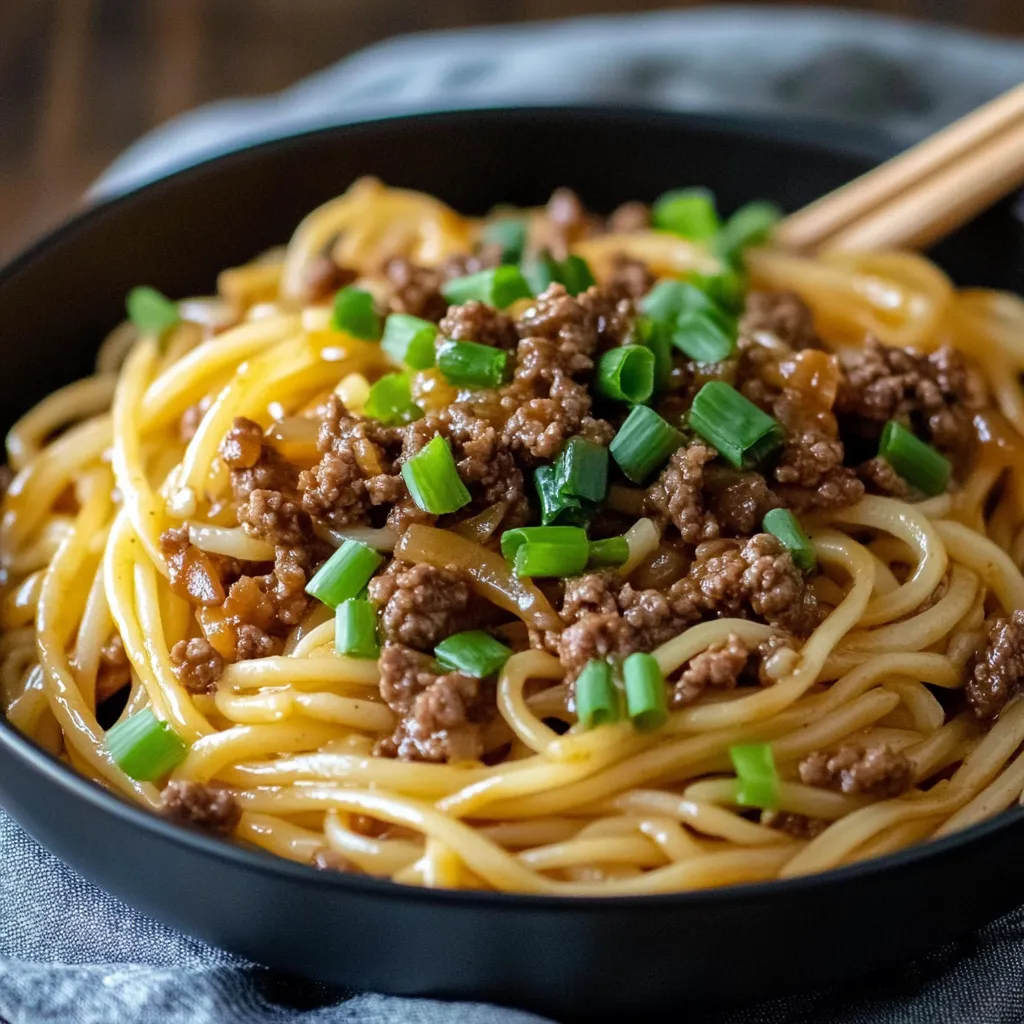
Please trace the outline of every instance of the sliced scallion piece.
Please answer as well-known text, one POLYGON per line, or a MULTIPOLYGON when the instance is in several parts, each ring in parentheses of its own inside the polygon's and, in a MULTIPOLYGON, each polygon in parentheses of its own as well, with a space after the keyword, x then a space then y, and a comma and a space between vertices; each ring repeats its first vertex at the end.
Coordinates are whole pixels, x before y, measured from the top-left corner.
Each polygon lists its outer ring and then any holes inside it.
POLYGON ((774 761, 771 746, 764 742, 729 746, 729 755, 736 772, 736 801, 740 806, 773 809, 778 806, 778 796, 779 780, 774 761))
POLYGON ((188 747, 167 722, 157 719, 151 710, 147 708, 115 724, 106 734, 105 745, 113 760, 129 777, 138 781, 154 781, 160 779, 185 758, 188 747))
POLYGON ((730 323, 715 311, 685 313, 678 318, 671 332, 671 340, 674 345, 697 363, 703 364, 720 362, 728 358, 734 351, 736 338, 735 325, 730 323))
POLYGON ((512 653, 510 648, 482 630, 471 630, 451 635, 434 648, 435 659, 444 667, 471 676, 483 679, 498 673, 512 653))
POLYGON ((929 496, 939 495, 948 489, 952 471, 951 462, 933 447, 915 436, 911 431, 896 421, 889 421, 883 429, 878 454, 911 486, 929 496))
POLYGON ((713 194, 705 188, 686 188, 666 192, 656 200, 652 207, 652 220, 655 227, 693 240, 700 241, 715 237, 721 227, 713 194))
POLYGON ((613 682, 611 668, 606 661, 594 659, 586 664, 577 678, 575 685, 575 699, 577 718, 581 726, 588 730, 598 726, 613 723, 621 717, 621 702, 619 693, 613 682))
POLYGON ((795 565, 804 572, 809 572, 815 567, 816 558, 813 546, 796 517, 789 509, 777 508, 769 511, 763 518, 763 529, 777 538, 790 553, 795 565))
POLYGON ((637 652, 628 656, 623 663, 623 676, 628 716, 636 729, 642 732, 652 731, 664 724, 668 716, 666 687, 663 675, 656 659, 649 653, 637 652))
POLYGON ((424 416, 423 410, 413 402, 408 375, 403 373, 392 373, 379 378, 370 388, 363 410, 364 415, 378 420, 382 423, 389 426, 409 423, 424 416))
POLYGON ((639 316, 635 322, 636 335, 639 343, 650 350, 654 358, 654 392, 661 392, 667 389, 670 383, 672 368, 672 344, 668 325, 654 320, 646 316, 639 316))
POLYGON ((575 254, 571 254, 558 264, 558 279, 566 289, 569 294, 575 296, 585 291, 596 283, 589 266, 583 258, 575 254))
POLYGON ((548 253, 544 252, 534 257, 523 261, 521 268, 522 274, 533 294, 540 295, 551 284, 558 280, 558 264, 548 253))
POLYGON ((629 543, 623 535, 590 542, 588 562, 588 567, 592 568, 603 567, 615 567, 623 564, 629 559, 629 543))
POLYGON ((737 314, 743 305, 745 289, 744 279, 735 268, 727 266, 717 273, 708 275, 692 274, 690 280, 719 310, 732 315, 737 314))
POLYGON ((541 521, 543 525, 555 524, 585 526, 589 520, 589 510, 578 498, 562 493, 557 468, 554 464, 539 466, 534 472, 534 480, 541 507, 541 521))
POLYGON ((745 205, 732 214, 723 226, 717 241, 717 248, 720 255, 730 261, 734 261, 740 257, 745 248, 763 244, 770 238, 771 234, 782 215, 782 211, 773 202, 755 201, 745 205))
POLYGON ((437 347, 437 367, 450 383, 473 388, 497 388, 503 382, 507 360, 507 353, 500 349, 470 341, 457 341, 445 340, 437 347))
POLYGON ((126 308, 129 318, 140 333, 150 335, 159 335, 177 324, 181 320, 177 304, 165 296, 156 289, 149 286, 139 286, 132 289, 126 297, 126 308))
POLYGON ((347 539, 342 544, 313 576, 305 587, 306 593, 332 608, 336 608, 343 602, 358 596, 385 559, 380 553, 359 541, 347 539))
POLYGON ((368 292, 350 285, 341 289, 335 297, 332 324, 335 329, 345 332, 353 337, 365 340, 376 340, 380 338, 382 329, 381 319, 376 309, 373 296, 368 292))
POLYGON ((512 564, 518 576, 559 577, 577 575, 586 567, 589 551, 589 543, 584 529, 572 526, 541 526, 537 527, 524 527, 506 531, 501 535, 501 551, 506 560, 512 564))
POLYGON ((711 381, 704 385, 695 397, 688 416, 689 425, 700 437, 716 448, 721 456, 737 469, 749 469, 758 465, 783 442, 784 432, 781 424, 765 413, 731 386, 721 381, 711 381))
POLYGON ((683 443, 683 435, 647 406, 637 405, 632 409, 610 444, 609 452, 626 476, 634 483, 641 484, 673 454, 683 443))
POLYGON ((339 604, 336 610, 335 627, 335 648, 338 654, 359 658, 377 658, 379 653, 379 645, 376 632, 376 608, 369 600, 361 598, 350 598, 339 604))
POLYGON ((518 299, 531 297, 532 293, 519 268, 512 265, 504 265, 447 281, 441 288, 442 294, 450 303, 460 304, 473 300, 481 301, 502 310, 518 299))
POLYGON ((403 313, 393 313, 386 318, 380 346, 393 361, 415 370, 420 370, 432 367, 435 361, 435 340, 437 336, 437 326, 429 321, 403 313))
POLYGON ((420 509, 436 515, 454 512, 469 502, 471 497, 460 477, 447 441, 438 434, 419 451, 407 459, 401 468, 402 476, 414 501, 420 509))
POLYGON ((673 279, 665 279, 658 282, 639 303, 641 311, 655 321, 666 323, 671 322, 684 313, 715 310, 716 306, 704 291, 691 282, 673 279))
POLYGON ((489 222, 484 228, 481 234, 481 239, 484 243, 501 247, 501 263, 506 264, 515 264, 520 260, 526 244, 528 231, 526 218, 509 216, 498 218, 489 222))
POLYGON ((564 497, 571 497, 597 503, 603 501, 607 492, 608 460, 608 448, 580 437, 573 437, 567 441, 555 464, 556 474, 560 494, 564 497))
POLYGON ((597 369, 596 388, 599 394, 609 399, 639 404, 647 401, 653 393, 655 376, 655 355, 650 349, 642 345, 627 345, 610 349, 601 356, 597 369))

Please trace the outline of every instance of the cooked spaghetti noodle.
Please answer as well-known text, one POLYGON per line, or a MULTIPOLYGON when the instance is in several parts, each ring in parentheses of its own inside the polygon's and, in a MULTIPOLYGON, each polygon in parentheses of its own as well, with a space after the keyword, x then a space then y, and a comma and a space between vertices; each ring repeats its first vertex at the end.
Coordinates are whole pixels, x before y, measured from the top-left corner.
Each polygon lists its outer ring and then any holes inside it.
POLYGON ((50 395, 10 430, 0 555, 4 576, 0 687, 8 721, 99 784, 156 811, 300 862, 419 885, 558 894, 649 894, 800 875, 870 858, 971 825, 1016 803, 1024 786, 1024 701, 1015 700, 1024 669, 1024 303, 1005 293, 955 289, 936 265, 907 252, 801 258, 761 246, 728 253, 699 192, 650 211, 629 203, 605 222, 560 189, 547 208, 466 219, 432 198, 365 180, 306 217, 287 246, 220 275, 217 296, 170 302, 155 295, 101 346, 96 374, 50 395), (173 757, 160 766, 114 740, 146 721, 173 757), (711 381, 729 393, 717 421, 700 407, 711 381), (449 455, 420 478, 412 469, 427 451, 449 455), (370 567, 358 579, 340 566, 346 551, 370 567), (739 421, 762 431, 741 439, 739 421))

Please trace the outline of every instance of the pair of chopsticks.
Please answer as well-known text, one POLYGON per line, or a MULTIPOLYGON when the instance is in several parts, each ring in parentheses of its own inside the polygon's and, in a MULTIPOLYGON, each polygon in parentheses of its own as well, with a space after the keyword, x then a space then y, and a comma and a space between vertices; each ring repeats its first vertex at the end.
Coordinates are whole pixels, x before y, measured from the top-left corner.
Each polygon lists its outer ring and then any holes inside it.
POLYGON ((975 216, 1005 194, 1024 184, 1024 84, 1012 89, 896 157, 784 219, 777 228, 775 242, 793 251, 924 248, 975 216))

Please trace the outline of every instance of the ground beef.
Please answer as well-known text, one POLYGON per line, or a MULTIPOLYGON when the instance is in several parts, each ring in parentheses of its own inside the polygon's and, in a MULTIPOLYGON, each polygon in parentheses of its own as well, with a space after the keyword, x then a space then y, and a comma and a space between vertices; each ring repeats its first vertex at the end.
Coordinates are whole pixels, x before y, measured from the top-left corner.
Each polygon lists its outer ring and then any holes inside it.
POLYGON ((381 609, 380 622, 386 640, 429 652, 444 638, 467 628, 471 595, 465 574, 462 570, 436 567, 426 564, 411 565, 394 560, 386 572, 371 579, 369 586, 369 598, 381 609))
POLYGON ((212 399, 208 396, 204 396, 200 401, 188 407, 180 417, 178 431, 180 440, 186 444, 192 440, 202 420, 212 403, 212 399))
POLYGON ((274 604, 276 621, 283 626, 293 626, 299 623, 308 609, 310 599, 304 588, 317 568, 328 556, 331 549, 322 543, 314 542, 308 546, 298 547, 276 546, 274 564, 271 574, 261 578, 264 582, 264 589, 274 604))
POLYGON ((131 681, 131 665, 119 633, 114 633, 109 640, 100 650, 95 696, 96 705, 101 704, 120 690, 131 681))
POLYGON ((644 265, 636 261, 614 263, 609 281, 604 287, 593 286, 578 296, 579 305, 592 316, 597 335, 597 351, 603 351, 635 342, 634 329, 636 317, 636 308, 632 296, 634 292, 646 287, 651 280, 644 265))
POLYGON ((870 493, 905 499, 910 495, 910 489, 906 482, 885 459, 877 456, 860 464, 855 471, 870 493))
POLYGON ((565 590, 561 610, 561 616, 564 621, 570 624, 577 622, 584 614, 597 613, 607 614, 620 612, 619 596, 624 584, 622 577, 612 570, 588 573, 565 581, 565 590))
POLYGON ((1017 609, 1008 617, 997 617, 989 621, 984 644, 966 666, 966 696, 968 704, 977 719, 984 721, 994 720, 1006 705, 1020 690, 1024 674, 1024 610, 1017 609))
POLYGON ((258 489, 250 492, 247 498, 237 506, 237 518, 247 534, 277 545, 298 545, 310 534, 309 519, 299 502, 287 497, 279 491, 258 489))
POLYGON ((821 834, 829 826, 830 822, 824 819, 811 817, 797 813, 778 810, 762 811, 760 819, 762 825, 781 831, 797 839, 810 840, 821 834))
MULTIPOLYGON (((593 311, 577 297, 571 296, 561 284, 552 283, 520 317, 516 325, 520 338, 544 338, 557 344, 563 365, 569 365, 571 355, 590 357, 596 348, 598 340, 598 328, 593 311)), ((584 368, 590 369, 591 363, 584 368)))
POLYGON ((384 268, 385 274, 391 285, 389 307, 392 312, 406 313, 436 322, 444 316, 449 304, 439 290, 444 279, 443 271, 434 268, 422 267, 403 257, 398 257, 388 261, 384 268))
MULTIPOLYGON (((656 278, 644 261, 619 253, 612 259, 608 277, 604 286, 604 291, 617 300, 625 298, 636 300, 646 295, 654 285, 656 278)), ((629 313, 633 312, 632 307, 627 307, 629 313)))
POLYGON ((224 600, 225 595, 217 566, 211 556, 190 543, 188 526, 170 528, 160 536, 161 549, 166 561, 171 589, 180 597, 206 607, 219 606, 224 600))
POLYGON ((756 340, 763 335, 766 342, 780 342, 794 350, 820 347, 810 308, 798 294, 788 291, 751 291, 747 296, 739 327, 740 335, 756 340))
POLYGON ((730 689, 736 686, 738 678, 745 668, 751 652, 737 635, 730 634, 725 642, 712 644, 704 651, 692 658, 687 667, 673 686, 670 695, 670 705, 674 708, 683 707, 696 701, 703 693, 706 688, 730 689))
POLYGON ((258 423, 244 417, 236 417, 231 427, 220 446, 220 454, 230 470, 251 469, 256 465, 262 455, 264 436, 263 430, 258 423))
POLYGON ((576 623, 564 629, 558 638, 557 647, 559 657, 569 679, 573 680, 591 659, 623 658, 641 649, 638 631, 627 619, 618 614, 599 614, 589 613, 583 615, 576 623))
POLYGON ((382 649, 379 661, 381 696, 399 717, 399 723, 393 735, 378 742, 375 752, 380 755, 420 761, 445 762, 479 759, 483 752, 481 727, 493 702, 493 689, 478 679, 455 672, 440 674, 433 671, 428 657, 402 644, 388 643, 382 649))
POLYGON ((605 420, 597 420, 590 416, 591 399, 587 389, 556 372, 549 396, 522 400, 512 394, 506 396, 506 405, 514 408, 502 430, 502 441, 509 451, 518 456, 528 466, 540 461, 549 461, 557 457, 568 437, 579 434, 597 443, 608 444, 615 431, 605 420))
POLYGON ((610 232, 619 233, 626 233, 644 230, 650 227, 651 219, 649 207, 644 203, 637 201, 629 201, 616 208, 608 218, 607 227, 610 232))
POLYGON ((438 325, 441 334, 453 340, 472 341, 482 344, 511 351, 516 350, 519 340, 515 322, 510 316, 482 302, 472 300, 461 305, 450 306, 438 325))
POLYGON ((816 751, 803 758, 798 765, 799 779, 806 785, 837 790, 849 794, 860 794, 882 799, 896 797, 905 792, 913 784, 913 767, 905 755, 884 745, 865 747, 855 744, 846 744, 834 752, 816 751))
POLYGON ((740 472, 721 465, 710 465, 705 472, 703 496, 709 515, 717 522, 719 533, 724 536, 748 536, 757 531, 765 514, 779 503, 778 498, 769 488, 766 479, 758 472, 740 472))
POLYGON ((197 827, 210 832, 225 834, 233 833, 242 813, 230 789, 214 785, 182 780, 171 780, 162 790, 162 802, 164 814, 175 821, 197 827))
POLYGON ((341 267, 327 254, 315 258, 308 264, 303 275, 302 300, 308 303, 319 303, 331 298, 338 290, 356 280, 358 276, 356 272, 348 268, 341 267))
POLYGON ((817 424, 806 423, 795 431, 790 430, 772 475, 778 484, 774 491, 783 504, 798 514, 818 509, 834 509, 851 505, 863 496, 864 486, 853 470, 843 465, 844 444, 837 436, 831 435, 817 424))
POLYGON ((277 607, 271 595, 267 593, 267 577, 242 576, 230 586, 222 608, 223 616, 233 640, 232 648, 227 657, 227 661, 242 661, 279 654, 283 645, 282 638, 277 634, 283 631, 277 607))
POLYGON ((876 438, 886 422, 893 419, 903 422, 945 451, 959 454, 973 438, 971 423, 973 412, 985 405, 986 395, 980 379, 967 367, 959 353, 947 345, 930 354, 885 345, 870 336, 862 348, 848 354, 844 364, 845 376, 840 384, 835 407, 845 427, 863 437, 876 438))
POLYGON ((170 659, 173 671, 186 690, 195 694, 213 692, 223 671, 224 661, 222 657, 204 636, 176 642, 170 650, 170 659))
POLYGON ((651 514, 668 519, 678 530, 684 542, 692 544, 716 538, 719 534, 718 520, 705 509, 702 493, 705 465, 717 456, 716 450, 696 439, 674 453, 657 480, 647 491, 646 503, 651 514))

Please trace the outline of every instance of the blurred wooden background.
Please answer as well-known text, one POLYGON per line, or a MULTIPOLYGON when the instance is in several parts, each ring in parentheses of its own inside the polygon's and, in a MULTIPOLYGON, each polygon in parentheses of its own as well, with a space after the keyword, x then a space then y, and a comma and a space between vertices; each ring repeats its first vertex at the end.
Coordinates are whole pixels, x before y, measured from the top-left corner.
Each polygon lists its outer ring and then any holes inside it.
MULTIPOLYGON (((671 0, 0 0, 0 260, 72 211, 84 189, 122 148, 149 128, 194 105, 217 98, 273 91, 366 45, 392 35, 419 30, 667 7, 671 0)), ((846 0, 844 6, 903 14, 976 29, 1010 34, 1024 32, 1024 0, 846 0)))

